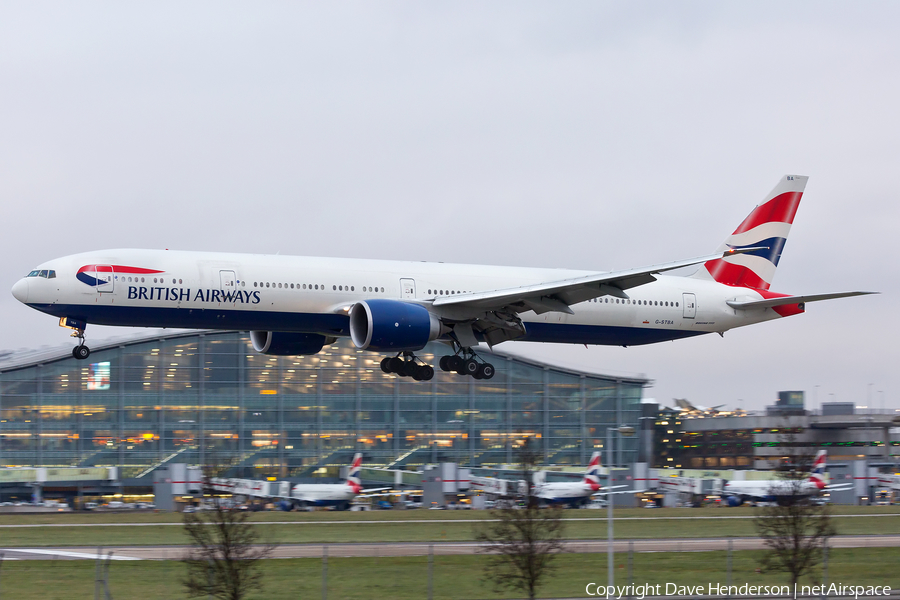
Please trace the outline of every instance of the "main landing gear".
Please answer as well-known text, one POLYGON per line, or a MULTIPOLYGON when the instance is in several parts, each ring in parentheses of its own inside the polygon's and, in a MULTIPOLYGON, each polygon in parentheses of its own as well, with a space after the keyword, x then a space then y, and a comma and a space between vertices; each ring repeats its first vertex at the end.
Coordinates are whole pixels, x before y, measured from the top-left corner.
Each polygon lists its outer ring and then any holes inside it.
POLYGON ((460 375, 469 375, 476 379, 490 379, 495 375, 495 370, 493 365, 480 359, 474 351, 470 348, 460 348, 455 355, 445 356, 441 357, 439 364, 440 368, 446 372, 455 372, 460 375))
POLYGON ((385 373, 411 377, 417 381, 430 381, 434 376, 434 368, 426 364, 418 364, 416 356, 410 352, 403 352, 394 357, 386 357, 381 362, 381 369, 385 373))
POLYGON ((72 356, 78 360, 84 360, 88 358, 91 352, 88 346, 86 346, 84 342, 85 340, 84 329, 76 329, 71 337, 75 337, 79 339, 79 344, 74 347, 72 351, 72 356))

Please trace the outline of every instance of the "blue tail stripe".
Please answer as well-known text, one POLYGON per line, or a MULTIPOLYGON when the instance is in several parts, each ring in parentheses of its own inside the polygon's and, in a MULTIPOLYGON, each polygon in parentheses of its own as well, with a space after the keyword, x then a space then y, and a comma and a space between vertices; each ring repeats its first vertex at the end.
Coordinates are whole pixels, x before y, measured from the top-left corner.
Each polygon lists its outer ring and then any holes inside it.
POLYGON ((777 267, 787 238, 779 237, 774 237, 751 244, 740 246, 731 246, 735 249, 740 249, 756 247, 762 247, 761 249, 746 253, 747 255, 758 256, 770 261, 777 267))

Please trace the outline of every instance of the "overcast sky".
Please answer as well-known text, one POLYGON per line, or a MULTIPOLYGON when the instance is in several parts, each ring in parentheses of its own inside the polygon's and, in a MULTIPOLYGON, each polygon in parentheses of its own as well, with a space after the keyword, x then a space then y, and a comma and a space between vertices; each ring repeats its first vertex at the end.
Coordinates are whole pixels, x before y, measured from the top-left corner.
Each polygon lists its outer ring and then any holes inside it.
MULTIPOLYGON (((0 2, 0 196, 2 207, 0 286, 7 290, 33 266, 53 257, 102 248, 135 247, 423 260, 608 270, 692 257, 713 251, 786 172, 811 176, 772 289, 793 294, 875 289, 883 295, 810 304, 806 314, 730 332, 646 347, 618 348, 507 343, 498 348, 564 365, 607 373, 644 374, 656 382, 646 396, 754 408, 771 404, 779 390, 807 390, 809 400, 868 402, 898 408, 899 272, 896 255, 900 185, 900 4, 887 2, 625 2, 96 3, 4 2, 0 2)), ((68 332, 0 290, 0 349, 67 343, 68 332)), ((89 326, 89 341, 122 334, 124 330, 89 326)))

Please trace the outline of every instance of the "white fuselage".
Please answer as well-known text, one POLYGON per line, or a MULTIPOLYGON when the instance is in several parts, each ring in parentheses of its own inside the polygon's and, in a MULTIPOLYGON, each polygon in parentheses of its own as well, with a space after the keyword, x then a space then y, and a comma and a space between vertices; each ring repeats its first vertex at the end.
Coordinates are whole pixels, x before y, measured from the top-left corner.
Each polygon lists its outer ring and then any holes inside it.
POLYGON ((542 500, 548 503, 570 503, 585 500, 591 496, 595 491, 589 484, 582 482, 577 483, 571 482, 542 483, 535 491, 535 495, 542 500))
POLYGON ((786 480, 772 480, 768 481, 728 481, 723 488, 723 496, 731 495, 750 499, 769 500, 785 496, 806 496, 819 494, 820 490, 814 483, 808 480, 797 482, 786 480))
POLYGON ((352 487, 344 482, 340 484, 301 484, 295 485, 292 489, 291 495, 292 499, 310 504, 319 505, 336 505, 350 502, 357 495, 352 487))
MULTIPOLYGON (((371 299, 398 299, 421 304, 442 318, 461 320, 479 317, 455 306, 430 306, 435 299, 460 293, 497 290, 588 275, 586 271, 395 261, 124 249, 92 252, 55 259, 37 268, 55 272, 55 278, 31 277, 19 281, 12 292, 19 300, 45 313, 101 325, 302 332, 341 337, 349 335, 347 310, 355 302, 371 299), (94 277, 107 277, 99 285, 94 277)), ((627 290, 628 299, 603 296, 571 306, 572 312, 521 313, 526 333, 520 340, 528 341, 621 345, 638 345, 726 330, 779 317, 771 308, 737 311, 726 304, 726 300, 762 299, 756 291, 697 278, 657 275, 657 281, 627 290)))

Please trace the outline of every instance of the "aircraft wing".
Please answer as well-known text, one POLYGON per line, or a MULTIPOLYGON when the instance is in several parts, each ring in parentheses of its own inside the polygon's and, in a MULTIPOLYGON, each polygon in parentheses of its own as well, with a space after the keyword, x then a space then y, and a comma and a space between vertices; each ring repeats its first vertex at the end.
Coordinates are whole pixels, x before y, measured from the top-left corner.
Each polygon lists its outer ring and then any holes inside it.
MULTIPOLYGON (((601 496, 621 494, 636 494, 645 492, 646 488, 642 489, 632 490, 606 491, 602 490, 592 494, 592 496, 601 496)), ((626 487, 624 486, 614 486, 617 487, 626 487)))
MULTIPOLYGON (((362 495, 363 494, 372 494, 376 492, 381 492, 392 489, 391 487, 382 487, 380 488, 374 488, 361 490, 362 495)), ((383 494, 378 494, 381 495, 383 494)))
POLYGON ((433 307, 462 307, 488 311, 503 310, 513 312, 533 311, 538 314, 555 311, 573 314, 570 305, 607 295, 625 299, 629 297, 624 290, 653 282, 656 274, 739 254, 760 250, 760 248, 743 248, 728 250, 705 256, 634 269, 595 274, 574 278, 490 291, 466 293, 436 298, 433 303, 433 307))
POLYGON ((806 295, 788 296, 769 299, 744 301, 730 300, 726 302, 731 307, 737 309, 747 309, 770 308, 783 305, 794 304, 825 300, 864 295, 876 294, 879 292, 854 291, 852 292, 828 293, 824 294, 806 295))
POLYGON ((850 489, 856 484, 850 483, 843 483, 841 484, 836 484, 826 485, 825 489, 829 491, 840 491, 850 489))

